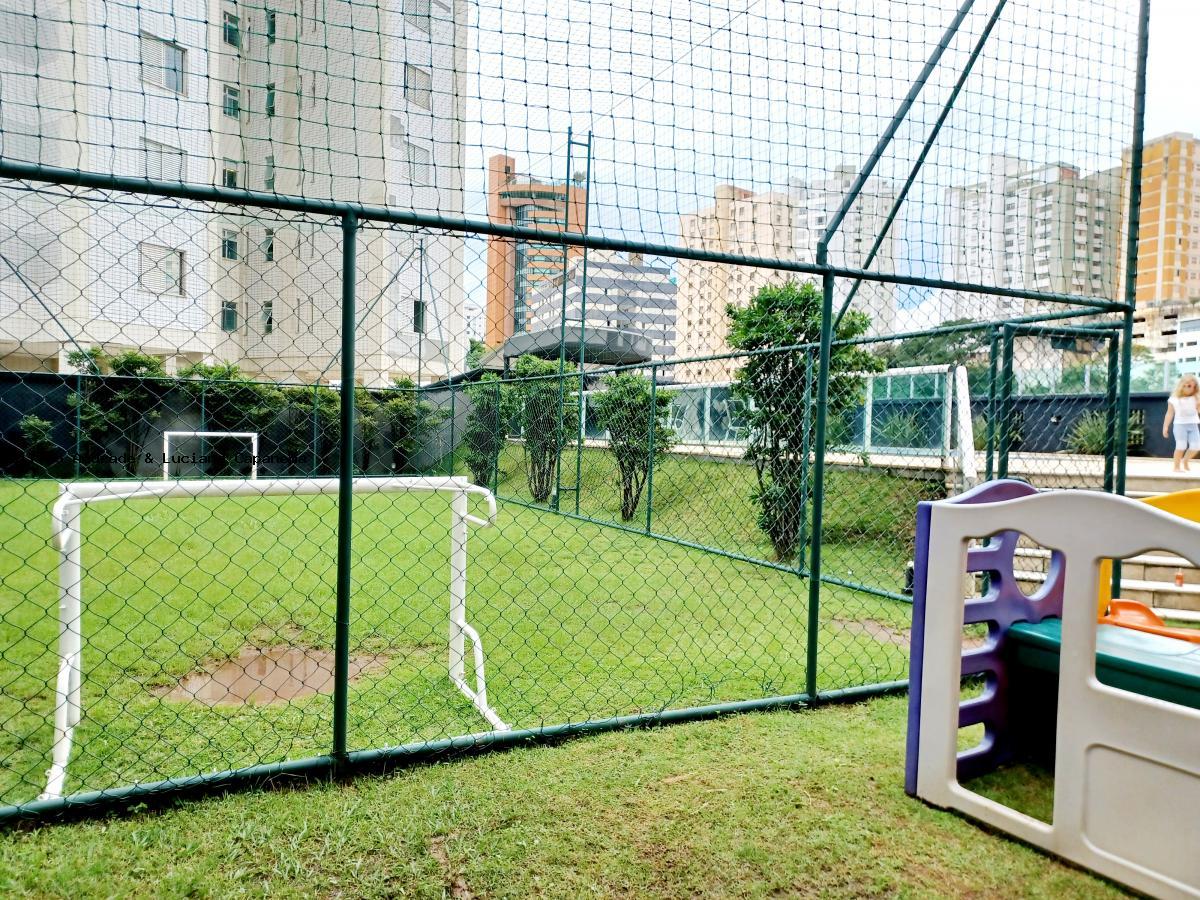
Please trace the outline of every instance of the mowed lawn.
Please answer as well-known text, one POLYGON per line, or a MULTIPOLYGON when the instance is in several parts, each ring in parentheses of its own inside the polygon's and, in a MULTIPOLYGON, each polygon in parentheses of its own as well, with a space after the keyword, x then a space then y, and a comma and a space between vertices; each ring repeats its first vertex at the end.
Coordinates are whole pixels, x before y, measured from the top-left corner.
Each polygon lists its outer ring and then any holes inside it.
MULTIPOLYGON (((337 510, 332 496, 246 499, 140 500, 100 504, 84 511, 84 710, 67 786, 71 792, 327 753, 332 729, 330 697, 321 695, 271 705, 210 707, 160 696, 183 676, 235 657, 244 647, 333 647, 337 510)), ((525 727, 804 691, 808 582, 793 574, 503 502, 496 528, 471 530, 467 617, 484 638, 491 703, 510 725, 525 727)), ((355 749, 391 746, 487 730, 484 722, 446 678, 450 503, 439 495, 360 496, 355 507, 352 652, 383 660, 351 687, 349 743, 355 749)), ((49 760, 57 636, 57 555, 49 543, 49 508, 57 490, 53 482, 9 482, 0 489, 0 801, 27 802, 39 792, 49 760)), ((822 595, 818 688, 823 690, 895 680, 907 674, 907 605, 828 585, 822 595)), ((735 542, 729 521, 753 535, 749 466, 684 461, 664 470, 655 507, 675 535, 690 540, 703 530, 735 542)), ((858 540, 845 528, 829 549, 830 569, 896 590, 908 548, 893 532, 865 534, 858 540)), ((876 490, 847 493, 849 516, 901 515, 876 490)), ((596 479, 594 496, 617 496, 614 482, 596 479)))
POLYGON ((626 731, 403 770, 391 776, 190 801, 167 810, 0 833, 0 894, 11 897, 234 897, 492 898, 513 897, 1000 897, 1089 898, 1121 895, 1117 888, 950 814, 905 797, 901 788, 905 698, 813 710, 742 715, 661 729, 626 731))

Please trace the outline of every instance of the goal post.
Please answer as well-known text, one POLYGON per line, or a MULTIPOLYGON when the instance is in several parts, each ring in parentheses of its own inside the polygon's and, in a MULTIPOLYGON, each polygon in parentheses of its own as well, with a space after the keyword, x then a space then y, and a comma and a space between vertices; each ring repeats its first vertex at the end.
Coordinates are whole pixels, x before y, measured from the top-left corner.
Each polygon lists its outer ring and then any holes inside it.
MULTIPOLYGON (((52 538, 59 555, 59 666, 56 678, 52 759, 42 800, 62 798, 72 750, 73 734, 83 715, 82 666, 83 636, 83 534, 81 523, 84 507, 98 503, 147 498, 169 499, 219 496, 237 497, 296 496, 339 493, 340 479, 332 478, 112 481, 61 483, 59 496, 52 509, 52 538)), ((354 494, 436 492, 451 494, 448 618, 448 678, 496 732, 512 730, 489 705, 485 674, 485 657, 480 635, 467 621, 467 548, 468 526, 491 527, 496 523, 497 507, 494 494, 463 477, 416 477, 354 478, 354 494), (469 495, 483 496, 489 506, 486 519, 469 514, 469 495), (466 640, 472 641, 473 687, 466 677, 466 640)))
POLYGON ((199 438, 203 439, 224 438, 232 438, 249 439, 251 446, 251 469, 249 478, 253 480, 257 479, 259 453, 259 432, 194 431, 163 431, 163 459, 162 476, 164 480, 169 479, 170 451, 171 442, 173 438, 199 438))

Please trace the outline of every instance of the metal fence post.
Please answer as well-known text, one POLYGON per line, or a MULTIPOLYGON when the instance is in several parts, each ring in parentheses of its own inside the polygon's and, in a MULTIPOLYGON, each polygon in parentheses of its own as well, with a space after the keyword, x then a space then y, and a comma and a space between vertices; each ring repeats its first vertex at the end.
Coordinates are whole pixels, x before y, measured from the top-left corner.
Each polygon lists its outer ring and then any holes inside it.
MULTIPOLYGON (((817 699, 818 685, 817 673, 821 576, 821 551, 828 400, 832 334, 833 299, 835 284, 834 276, 827 271, 822 278, 822 307, 814 447, 812 523, 812 535, 809 570, 805 693, 812 703, 817 699)), ((823 239, 817 246, 817 264, 828 265, 828 245, 823 239)))
POLYGON ((75 447, 74 478, 79 479, 81 475, 82 434, 81 419, 81 411, 83 399, 82 388, 82 372, 77 370, 76 377, 75 430, 75 447))
POLYGON ((645 530, 648 535, 652 529, 653 489, 653 479, 655 460, 656 405, 657 401, 656 389, 657 385, 657 367, 652 364, 651 369, 650 400, 648 422, 648 468, 646 488, 646 519, 645 530))
MULTIPOLYGON (((1104 491, 1112 492, 1115 485, 1115 475, 1114 466, 1116 454, 1120 452, 1119 432, 1122 430, 1118 421, 1119 409, 1118 371, 1120 346, 1115 332, 1107 338, 1107 381, 1105 399, 1106 438, 1104 476, 1104 491)), ((1128 443, 1127 426, 1125 430, 1125 445, 1128 443)))
POLYGON ((1006 323, 1002 328, 1002 358, 1000 380, 1000 427, 997 477, 1002 479, 1008 476, 1009 453, 1011 449, 1014 413, 1012 400, 1014 376, 1014 336, 1012 327, 1006 323))
POLYGON ((452 382, 450 385, 450 414, 449 447, 447 455, 447 474, 453 477, 455 469, 455 431, 456 397, 455 386, 452 382))
POLYGON ((311 459, 311 474, 314 478, 319 472, 319 444, 320 440, 318 426, 319 384, 314 381, 312 403, 310 410, 311 440, 310 442, 312 450, 311 459))
MULTIPOLYGON (((799 547, 804 548, 807 544, 809 533, 808 516, 810 504, 809 477, 809 459, 812 447, 812 428, 802 428, 801 453, 800 467, 801 501, 804 506, 801 517, 799 547)), ((805 385, 803 395, 803 409, 801 413, 807 420, 812 408, 812 355, 810 350, 805 350, 805 385)))
POLYGON ((344 214, 341 222, 342 236, 341 385, 338 522, 333 723, 333 755, 337 765, 344 765, 347 758, 347 736, 350 626, 352 575, 351 539, 355 448, 354 443, 355 409, 356 250, 358 218, 354 212, 344 214))
POLYGON ((863 454, 871 454, 872 448, 874 385, 875 377, 868 377, 864 407, 863 432, 863 454))
MULTIPOLYGON (((200 391, 200 407, 199 411, 200 421, 200 426, 199 430, 203 432, 207 430, 206 390, 207 385, 206 381, 202 381, 200 391)), ((211 468, 208 464, 205 454, 206 439, 201 436, 199 449, 200 449, 201 470, 204 475, 211 475, 211 468)), ((168 462, 164 459, 164 463, 168 462)))

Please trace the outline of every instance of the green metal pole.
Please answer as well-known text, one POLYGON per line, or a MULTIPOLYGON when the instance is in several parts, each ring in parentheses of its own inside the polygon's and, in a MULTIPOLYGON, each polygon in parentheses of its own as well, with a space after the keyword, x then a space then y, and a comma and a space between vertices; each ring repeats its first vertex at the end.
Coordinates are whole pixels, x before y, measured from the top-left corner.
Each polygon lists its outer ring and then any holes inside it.
MULTIPOLYGON (((800 524, 801 531, 798 546, 804 548, 807 543, 809 530, 808 523, 809 492, 808 488, 809 472, 809 459, 811 452, 811 428, 807 427, 802 431, 801 450, 801 501, 803 505, 800 524)), ((803 395, 803 409, 797 413, 806 418, 810 416, 812 408, 812 353, 805 349, 805 385, 803 395)))
MULTIPOLYGON (((1133 132, 1130 156, 1129 210, 1126 240, 1124 299, 1126 306, 1122 323, 1120 380, 1118 404, 1118 443, 1114 491, 1123 495, 1126 489, 1126 467, 1128 436, 1129 398, 1132 358, 1134 310, 1136 302, 1136 286, 1141 204, 1146 85, 1150 7, 1150 0, 1140 0, 1138 42, 1134 102, 1133 132)), ((1113 595, 1118 596, 1122 574, 1122 560, 1114 559, 1112 570, 1113 595)))
POLYGON ((999 331, 994 327, 990 329, 988 391, 986 431, 986 480, 990 481, 994 478, 995 464, 996 434, 995 430, 998 366, 1000 347, 999 331))
POLYGON ((455 426, 456 404, 456 393, 455 386, 452 382, 450 385, 450 418, 449 451, 447 455, 447 474, 453 477, 455 469, 455 426))
POLYGON ((646 519, 645 530, 648 535, 652 530, 653 488, 653 479, 655 459, 655 437, 657 417, 656 413, 657 393, 657 366, 651 364, 650 405, 648 420, 648 465, 646 503, 646 519))
MULTIPOLYGON (((1120 451, 1120 434, 1119 375, 1120 345, 1117 335, 1113 334, 1107 341, 1107 379, 1105 399, 1105 418, 1106 430, 1104 480, 1104 491, 1113 492, 1115 484, 1114 458, 1120 451)), ((1125 431, 1127 443, 1127 428, 1125 431)))
POLYGON ((340 766, 347 760, 347 736, 350 624, 352 581, 352 555, 351 551, 355 448, 354 444, 355 402, 356 259, 358 218, 353 212, 342 217, 342 272, 340 453, 339 466, 337 567, 332 755, 340 766))
POLYGON ((82 381, 82 372, 77 371, 76 376, 75 432, 75 454, 74 477, 79 480, 81 473, 82 432, 81 419, 81 411, 83 402, 82 381))
MULTIPOLYGON (((579 413, 577 427, 575 496, 575 513, 580 514, 581 492, 582 457, 585 435, 585 424, 583 414, 585 379, 583 374, 585 369, 588 257, 588 251, 585 246, 582 251, 581 272, 581 303, 579 359, 578 363, 580 374, 578 392, 579 413)), ((587 235, 589 223, 592 152, 592 132, 589 130, 587 138, 587 152, 585 168, 585 202, 582 225, 582 232, 587 235)))
MULTIPOLYGON (((561 504, 561 454, 565 436, 565 369, 566 355, 565 351, 567 288, 569 264, 569 246, 564 243, 562 247, 563 260, 560 317, 559 361, 558 372, 558 403, 555 457, 555 486, 551 501, 551 508, 557 511, 561 504)), ((567 127, 566 177, 563 184, 563 233, 569 231, 570 213, 571 162, 573 145, 572 129, 567 127)))
MULTIPOLYGON (((820 615, 822 517, 823 513, 826 440, 832 337, 833 300, 835 283, 833 273, 826 272, 822 279, 822 309, 814 442, 812 529, 809 574, 809 597, 807 621, 806 685, 805 692, 815 699, 818 689, 817 675, 820 615)), ((817 263, 826 266, 828 259, 828 244, 823 240, 817 245, 817 263)))
POLYGON ((1002 353, 1001 376, 999 455, 997 478, 1007 478, 1010 447, 1011 443, 1013 410, 1012 395, 1014 376, 1013 368, 1014 358, 1014 340, 1011 326, 1006 324, 1002 328, 1002 353))
POLYGON ((418 309, 420 316, 420 321, 413 321, 418 333, 418 355, 416 383, 419 388, 421 383, 423 363, 424 307, 423 291, 425 277, 424 273, 425 257, 423 237, 419 241, 419 248, 418 309))
POLYGON ((319 435, 318 416, 319 394, 319 384, 313 383, 313 398, 310 412, 311 428, 311 445, 312 449, 311 476, 316 477, 319 470, 319 435))
MULTIPOLYGON (((200 431, 207 431, 206 390, 206 383, 202 380, 200 394, 200 431)), ((211 474, 211 468, 207 463, 205 455, 206 440, 202 437, 200 440, 200 456, 203 474, 207 475, 211 474)))

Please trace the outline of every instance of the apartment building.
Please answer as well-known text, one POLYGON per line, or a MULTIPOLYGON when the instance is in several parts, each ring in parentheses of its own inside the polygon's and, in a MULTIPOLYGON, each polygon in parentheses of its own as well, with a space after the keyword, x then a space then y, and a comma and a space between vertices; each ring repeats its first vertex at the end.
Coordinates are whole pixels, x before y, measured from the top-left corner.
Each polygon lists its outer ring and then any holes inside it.
MULTIPOLYGON (((412 0, 369 10, 349 0, 332 0, 317 8, 298 0, 147 0, 137 5, 37 1, 21 0, 0 15, 0 24, 23 39, 0 45, 0 153, 11 158, 139 177, 339 199, 458 215, 462 209, 462 114, 465 12, 464 0, 412 0)), ((14 369, 68 370, 66 356, 74 347, 135 348, 165 357, 170 369, 195 361, 233 361, 249 373, 280 381, 320 381, 337 379, 341 292, 341 233, 328 219, 123 195, 73 197, 10 183, 0 186, 0 365, 14 369)), ((462 241, 456 237, 368 226, 359 234, 357 375, 364 384, 381 385, 422 368, 432 378, 460 368, 466 347, 462 305, 462 241)))
MULTIPOLYGON (((490 236, 487 243, 487 308, 484 342, 490 347, 498 347, 514 334, 529 330, 528 313, 531 295, 541 282, 561 277, 564 269, 564 254, 569 261, 581 256, 582 248, 529 241, 518 241, 490 236)), ((514 158, 495 154, 488 160, 488 216, 492 223, 583 233, 587 222, 587 190, 580 179, 574 183, 543 181, 517 172, 514 158)))
MULTIPOLYGON (((771 259, 815 261, 817 243, 834 212, 838 209, 856 173, 851 167, 839 167, 831 176, 811 182, 794 181, 787 191, 755 192, 732 185, 717 185, 712 206, 680 217, 681 243, 690 248, 771 259)), ((763 286, 804 276, 769 268, 680 260, 678 270, 677 356, 685 358, 729 353, 727 306, 746 305, 763 286)), ((871 181, 855 203, 829 248, 830 261, 837 266, 862 267, 895 197, 894 189, 881 182, 871 181)), ((895 285, 863 282, 852 305, 871 316, 871 334, 887 334, 893 330, 896 312, 895 285)), ((738 360, 723 359, 680 365, 679 379, 694 382, 726 382, 733 377, 738 360)), ((894 240, 889 233, 871 266, 882 272, 894 271, 894 240)), ((835 304, 846 298, 852 283, 840 280, 836 288, 835 304)))
MULTIPOLYGON (((587 253, 586 264, 582 256, 571 262, 566 273, 540 282, 532 290, 529 300, 529 329, 558 328, 562 323, 565 304, 567 333, 577 333, 582 321, 586 328, 614 328, 639 333, 651 342, 654 360, 670 360, 675 357, 677 288, 667 265, 647 263, 642 255, 593 250, 587 253)), ((664 369, 664 378, 672 375, 664 369)))
MULTIPOLYGON (((1031 291, 1103 297, 1114 296, 1119 250, 1121 172, 1116 168, 1084 176, 1077 168, 1063 164, 1033 166, 1010 156, 994 155, 988 159, 987 177, 982 181, 949 189, 946 200, 947 220, 943 243, 943 277, 949 280, 1031 291)), ((1047 305, 1039 301, 954 291, 943 298, 944 319, 999 320, 1045 311, 1047 305)))
MULTIPOLYGON (((1173 356, 1181 363, 1194 364, 1200 355, 1196 345, 1200 319, 1200 140, 1189 134, 1171 133, 1144 144, 1135 290, 1135 339, 1161 356, 1173 356)), ((1126 266, 1123 252, 1119 255, 1118 296, 1123 296, 1126 266)), ((1123 161, 1126 184, 1129 178, 1130 156, 1127 150, 1123 161)), ((1121 213, 1127 223, 1128 198, 1121 213)))

